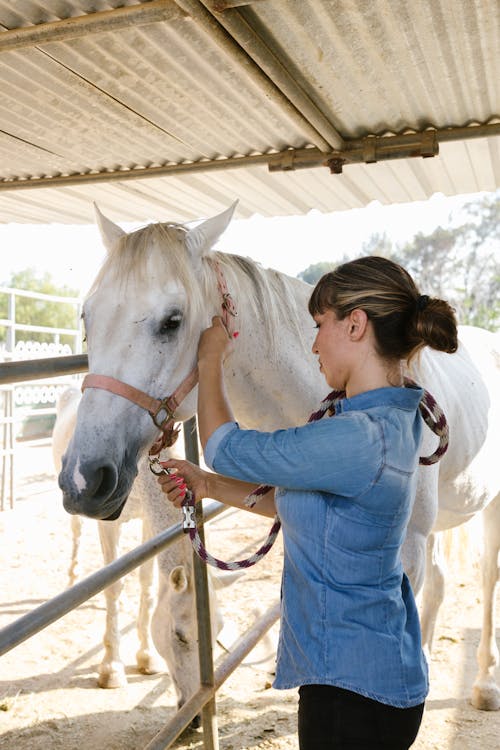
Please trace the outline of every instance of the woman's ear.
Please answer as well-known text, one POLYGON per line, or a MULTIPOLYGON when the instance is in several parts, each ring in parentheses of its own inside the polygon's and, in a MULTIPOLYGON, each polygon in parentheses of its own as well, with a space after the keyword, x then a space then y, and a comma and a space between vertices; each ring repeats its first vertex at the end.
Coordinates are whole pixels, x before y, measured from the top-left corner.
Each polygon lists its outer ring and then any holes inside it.
POLYGON ((358 341, 363 337, 366 331, 368 322, 368 316, 364 310, 357 308, 352 310, 349 316, 349 323, 348 332, 352 341, 358 341))

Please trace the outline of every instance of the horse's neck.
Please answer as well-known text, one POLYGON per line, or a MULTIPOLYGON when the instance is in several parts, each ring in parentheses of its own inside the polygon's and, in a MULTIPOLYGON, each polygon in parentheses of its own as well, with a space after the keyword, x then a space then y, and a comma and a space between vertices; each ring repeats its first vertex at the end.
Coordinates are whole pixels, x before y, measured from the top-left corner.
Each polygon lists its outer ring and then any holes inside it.
MULTIPOLYGON (((248 279, 238 280, 237 297, 236 301, 238 310, 237 327, 239 335, 235 342, 234 350, 226 362, 226 385, 232 405, 238 420, 247 427, 266 429, 289 426, 304 423, 326 393, 327 389, 311 349, 314 331, 312 322, 307 310, 309 287, 283 277, 289 297, 286 311, 275 310, 273 316, 246 302, 255 291, 248 279)), ((264 273, 275 274, 272 270, 264 273)))

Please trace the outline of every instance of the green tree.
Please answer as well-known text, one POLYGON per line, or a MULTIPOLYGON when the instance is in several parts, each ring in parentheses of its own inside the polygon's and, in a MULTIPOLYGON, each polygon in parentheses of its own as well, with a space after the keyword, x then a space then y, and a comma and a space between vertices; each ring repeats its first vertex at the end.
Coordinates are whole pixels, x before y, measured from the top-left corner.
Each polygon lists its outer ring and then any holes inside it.
MULTIPOLYGON (((371 235, 363 245, 358 257, 375 254, 390 258, 403 266, 412 274, 423 293, 447 299, 456 309, 459 323, 477 326, 496 331, 500 325, 500 192, 472 201, 464 206, 457 217, 451 217, 449 226, 437 228, 428 234, 420 232, 403 245, 394 244, 385 233, 371 235)), ((340 264, 319 263, 311 266, 297 276, 314 284, 327 271, 340 264)))
POLYGON ((316 263, 309 266, 303 271, 296 275, 297 277, 302 280, 314 285, 325 274, 332 270, 348 258, 343 258, 341 262, 335 263, 325 261, 316 263))
MULTIPOLYGON (((79 326, 77 307, 73 304, 57 302, 20 296, 16 296, 15 300, 16 310, 16 322, 19 324, 58 328, 75 329, 79 326)), ((71 297, 75 298, 79 296, 77 291, 66 286, 58 286, 49 274, 38 275, 34 269, 28 268, 12 274, 8 280, 2 285, 6 287, 64 297, 71 297)), ((34 341, 50 343, 54 341, 54 334, 39 332, 21 332, 17 333, 17 338, 29 339, 34 341)), ((0 296, 0 318, 7 319, 9 315, 8 308, 8 295, 3 292, 0 296)), ((73 344, 74 337, 62 334, 59 339, 62 344, 73 344)), ((0 341, 5 343, 7 330, 5 326, 0 326, 0 341)))
POLYGON ((459 287, 460 297, 459 303, 461 316, 470 324, 497 330, 500 324, 500 192, 467 204, 463 209, 468 222, 463 225, 463 242, 467 250, 463 265, 462 285, 459 287))
POLYGON ((361 256, 370 255, 376 255, 386 257, 388 258, 393 256, 395 249, 394 244, 385 232, 381 234, 377 233, 370 236, 366 242, 362 246, 361 256))
POLYGON ((456 246, 460 240, 460 236, 455 229, 447 229, 438 227, 430 234, 417 233, 412 240, 399 249, 394 247, 391 257, 405 267, 418 283, 419 287, 427 293, 435 296, 448 297, 453 289, 455 276, 457 272, 457 259, 456 246))
POLYGON ((472 223, 467 221, 459 226, 445 228, 439 227, 429 235, 417 234, 412 241, 400 248, 395 248, 390 256, 406 268, 412 274, 423 293, 445 298, 455 307, 459 324, 473 325, 496 331, 500 323, 500 263, 489 234, 483 234, 483 229, 472 223))

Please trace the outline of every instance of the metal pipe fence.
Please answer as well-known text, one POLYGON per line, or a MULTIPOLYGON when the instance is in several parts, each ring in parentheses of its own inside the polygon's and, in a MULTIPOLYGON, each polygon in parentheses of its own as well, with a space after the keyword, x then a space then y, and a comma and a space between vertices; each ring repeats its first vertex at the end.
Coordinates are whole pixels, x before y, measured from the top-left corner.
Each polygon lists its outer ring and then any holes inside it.
MULTIPOLYGON (((279 617, 279 602, 270 608, 236 643, 229 655, 215 672, 213 662, 208 585, 206 567, 193 551, 193 557, 199 642, 200 678, 200 688, 179 710, 174 717, 151 741, 143 750, 167 750, 201 710, 202 714, 203 741, 205 750, 219 750, 215 696, 219 688, 279 617)), ((57 596, 19 618, 0 631, 0 657, 71 611, 178 540, 183 533, 182 524, 178 523, 127 553, 57 596)), ((0 386, 20 382, 69 373, 84 372, 88 366, 86 355, 4 363, 0 364, 0 386)), ((184 425, 186 456, 190 461, 199 462, 195 417, 184 425)), ((225 506, 218 501, 197 505, 197 518, 200 534, 203 534, 203 522, 224 512, 225 506)))
MULTIPOLYGON (((110 563, 60 594, 14 621, 0 631, 0 656, 6 653, 82 604, 169 546, 183 535, 182 524, 178 523, 110 563)), ((225 509, 223 504, 213 501, 204 511, 204 518, 213 518, 225 509)))
MULTIPOLYGON (((27 364, 31 360, 56 355, 55 359, 64 354, 81 355, 82 349, 81 298, 63 296, 0 286, 0 361, 7 366, 27 364), (59 325, 51 321, 59 321, 59 325)), ((54 374, 46 371, 35 375, 37 379, 43 378, 45 382, 35 386, 31 384, 33 369, 27 367, 28 376, 21 379, 5 375, 4 385, 0 386, 0 449, 2 476, 0 484, 0 510, 5 511, 8 497, 10 509, 14 508, 15 490, 15 441, 49 437, 56 415, 56 404, 59 391, 63 389, 65 384, 51 380, 54 374), (22 384, 16 388, 15 383, 22 384)), ((76 370, 67 373, 73 377, 76 370)))

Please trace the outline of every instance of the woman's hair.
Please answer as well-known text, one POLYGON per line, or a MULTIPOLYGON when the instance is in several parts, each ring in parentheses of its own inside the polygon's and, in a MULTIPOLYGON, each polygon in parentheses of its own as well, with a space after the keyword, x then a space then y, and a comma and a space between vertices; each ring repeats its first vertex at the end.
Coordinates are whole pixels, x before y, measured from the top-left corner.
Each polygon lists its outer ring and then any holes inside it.
POLYGON ((309 301, 309 311, 311 315, 323 314, 326 310, 333 310, 338 319, 344 319, 353 309, 362 309, 372 323, 378 354, 391 359, 405 359, 409 361, 426 345, 438 350, 451 353, 457 351, 457 323, 453 308, 444 300, 421 295, 411 276, 403 267, 388 259, 377 256, 367 256, 343 264, 333 271, 326 274, 320 279, 313 291, 309 301))

